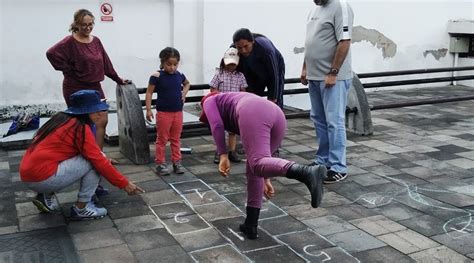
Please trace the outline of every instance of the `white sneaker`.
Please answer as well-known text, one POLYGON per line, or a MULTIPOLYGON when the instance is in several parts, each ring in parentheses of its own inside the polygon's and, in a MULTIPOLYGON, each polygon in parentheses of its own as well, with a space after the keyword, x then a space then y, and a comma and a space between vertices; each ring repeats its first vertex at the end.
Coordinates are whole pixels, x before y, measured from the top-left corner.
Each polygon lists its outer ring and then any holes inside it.
POLYGON ((71 220, 80 220, 97 219, 105 217, 107 214, 107 209, 99 207, 98 207, 92 202, 88 202, 84 208, 82 209, 77 208, 74 204, 71 208, 71 220))
POLYGON ((43 194, 39 193, 33 201, 34 205, 42 212, 49 213, 56 213, 61 211, 59 204, 56 197, 54 193, 52 194, 43 194))

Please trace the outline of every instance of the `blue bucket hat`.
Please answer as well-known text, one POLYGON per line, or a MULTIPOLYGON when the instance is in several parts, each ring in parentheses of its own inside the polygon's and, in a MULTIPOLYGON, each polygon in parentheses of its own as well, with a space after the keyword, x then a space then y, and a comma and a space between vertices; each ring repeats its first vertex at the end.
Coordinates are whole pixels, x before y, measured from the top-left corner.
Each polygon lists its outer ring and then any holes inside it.
POLYGON ((74 115, 79 115, 108 110, 109 105, 101 101, 99 92, 95 90, 81 90, 74 93, 70 96, 71 106, 64 112, 74 115))

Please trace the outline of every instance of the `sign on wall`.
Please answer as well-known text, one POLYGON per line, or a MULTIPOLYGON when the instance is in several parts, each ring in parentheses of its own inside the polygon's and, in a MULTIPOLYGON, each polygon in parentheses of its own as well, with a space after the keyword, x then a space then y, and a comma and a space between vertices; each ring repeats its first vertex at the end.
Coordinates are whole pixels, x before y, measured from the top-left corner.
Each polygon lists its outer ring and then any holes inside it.
POLYGON ((101 19, 101 21, 108 22, 112 22, 113 20, 113 7, 111 3, 105 2, 100 5, 101 19))

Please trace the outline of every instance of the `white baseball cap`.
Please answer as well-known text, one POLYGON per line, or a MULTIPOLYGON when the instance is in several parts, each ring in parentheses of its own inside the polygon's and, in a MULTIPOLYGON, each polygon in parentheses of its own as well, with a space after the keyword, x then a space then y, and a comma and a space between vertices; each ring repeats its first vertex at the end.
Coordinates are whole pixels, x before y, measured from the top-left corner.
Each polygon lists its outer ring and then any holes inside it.
POLYGON ((225 53, 223 58, 225 66, 226 65, 230 64, 234 64, 238 65, 239 63, 239 59, 238 50, 235 48, 229 48, 225 53))

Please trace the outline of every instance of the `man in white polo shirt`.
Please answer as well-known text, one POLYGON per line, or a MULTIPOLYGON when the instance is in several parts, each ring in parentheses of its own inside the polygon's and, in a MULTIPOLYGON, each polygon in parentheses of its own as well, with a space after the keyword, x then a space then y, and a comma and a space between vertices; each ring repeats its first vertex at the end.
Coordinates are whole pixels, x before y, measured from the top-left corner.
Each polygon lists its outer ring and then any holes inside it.
POLYGON ((352 76, 350 48, 353 22, 353 11, 345 0, 314 0, 316 7, 308 15, 304 60, 301 78, 301 82, 305 85, 309 84, 309 91, 311 103, 311 111, 310 116, 315 126, 319 147, 313 164, 324 165, 329 169, 324 183, 335 183, 347 178, 346 153, 345 112, 347 101, 347 93, 351 84, 352 76))

